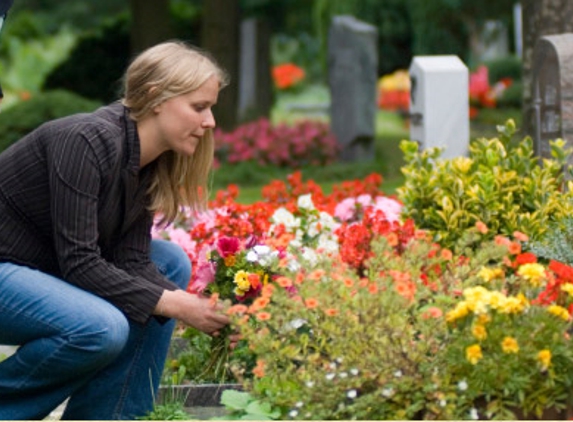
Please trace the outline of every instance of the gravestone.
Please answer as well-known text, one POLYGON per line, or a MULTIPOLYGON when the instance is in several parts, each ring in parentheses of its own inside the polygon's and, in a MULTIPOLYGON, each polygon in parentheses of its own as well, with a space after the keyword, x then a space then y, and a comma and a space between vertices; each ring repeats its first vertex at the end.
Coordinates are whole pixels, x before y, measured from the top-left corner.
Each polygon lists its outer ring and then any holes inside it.
POLYGON ((376 113, 377 109, 376 100, 377 70, 378 59, 377 52, 377 31, 375 27, 358 20, 352 16, 334 16, 329 30, 328 49, 328 72, 331 101, 330 109, 331 127, 341 149, 340 159, 344 161, 357 161, 372 160, 374 156, 374 144, 376 113))
MULTIPOLYGON (((546 158, 551 158, 551 152, 549 141, 561 138, 567 141, 568 147, 573 146, 573 33, 561 34, 541 37, 537 42, 534 48, 532 64, 533 70, 532 87, 534 119, 534 140, 536 156, 546 158)), ((573 164, 573 158, 569 158, 569 163, 573 164)))
POLYGON ((443 149, 441 158, 451 158, 461 156, 467 156, 469 149, 469 77, 468 68, 457 56, 451 55, 441 56, 414 56, 409 69, 411 84, 410 93, 411 97, 410 106, 410 139, 419 143, 421 149, 436 147, 443 149))
POLYGON ((253 120, 259 117, 269 117, 273 101, 270 50, 270 30, 268 24, 260 19, 251 18, 242 21, 240 31, 240 50, 238 108, 238 117, 240 121, 246 121, 253 120))

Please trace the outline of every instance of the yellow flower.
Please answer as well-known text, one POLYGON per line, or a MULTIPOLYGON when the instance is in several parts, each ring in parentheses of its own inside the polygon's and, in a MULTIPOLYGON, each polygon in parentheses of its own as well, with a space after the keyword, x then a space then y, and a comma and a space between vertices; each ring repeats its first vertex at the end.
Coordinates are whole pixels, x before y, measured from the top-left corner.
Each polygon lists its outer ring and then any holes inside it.
POLYGON ((527 299, 523 295, 516 297, 507 297, 504 302, 499 308, 499 311, 506 314, 515 314, 522 313, 528 305, 527 299))
POLYGON ((465 296, 468 308, 475 314, 480 314, 487 313, 487 307, 490 303, 491 298, 491 294, 488 290, 481 286, 475 286, 477 287, 466 288, 463 292, 464 298, 465 296))
POLYGON ((546 370, 549 366, 551 362, 551 354, 550 350, 546 349, 542 350, 538 353, 537 358, 541 365, 542 370, 546 370))
POLYGON ((561 290, 566 292, 567 293, 571 296, 573 296, 573 284, 569 283, 565 283, 561 286, 561 290))
POLYGON ((234 282, 237 286, 240 289, 244 291, 248 291, 250 287, 250 283, 248 279, 248 275, 249 275, 246 271, 242 270, 240 270, 235 274, 234 278, 234 282))
POLYGON ((447 322, 454 322, 455 320, 460 319, 468 315, 469 311, 469 309, 467 305, 467 302, 463 301, 458 303, 454 309, 450 311, 446 314, 445 318, 447 322))
POLYGON ((545 272, 545 268, 541 264, 535 263, 527 263, 520 266, 518 270, 518 274, 527 280, 535 287, 539 287, 546 278, 545 272))
POLYGON ((481 348, 478 344, 476 344, 466 348, 466 358, 471 364, 475 365, 483 357, 482 353, 481 348))
POLYGON ((518 353, 519 349, 518 345, 517 340, 511 337, 505 337, 503 341, 502 342, 502 349, 504 353, 518 353))
POLYGON ((472 328, 472 333, 474 337, 478 340, 483 340, 487 338, 487 331, 484 325, 480 324, 474 324, 472 328))
POLYGON ((564 308, 560 306, 556 305, 551 305, 547 307, 547 310, 552 314, 566 321, 570 320, 569 319, 569 312, 564 308))
POLYGON ((243 290, 238 287, 237 286, 234 290, 234 294, 237 296, 242 296, 246 294, 246 291, 243 290))
POLYGON ((489 282, 496 279, 499 279, 503 278, 504 274, 503 270, 500 268, 492 268, 482 267, 478 274, 478 276, 482 278, 484 281, 489 282))

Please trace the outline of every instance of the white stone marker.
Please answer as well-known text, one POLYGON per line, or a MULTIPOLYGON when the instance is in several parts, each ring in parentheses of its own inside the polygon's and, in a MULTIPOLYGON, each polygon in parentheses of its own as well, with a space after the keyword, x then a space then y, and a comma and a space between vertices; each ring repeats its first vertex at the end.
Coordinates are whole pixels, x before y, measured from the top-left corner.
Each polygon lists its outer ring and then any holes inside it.
POLYGON ((436 147, 443 148, 441 158, 450 158, 468 155, 469 147, 469 75, 467 66, 455 55, 444 55, 442 56, 414 56, 409 71, 411 80, 410 125, 410 139, 419 143, 421 149, 436 147))

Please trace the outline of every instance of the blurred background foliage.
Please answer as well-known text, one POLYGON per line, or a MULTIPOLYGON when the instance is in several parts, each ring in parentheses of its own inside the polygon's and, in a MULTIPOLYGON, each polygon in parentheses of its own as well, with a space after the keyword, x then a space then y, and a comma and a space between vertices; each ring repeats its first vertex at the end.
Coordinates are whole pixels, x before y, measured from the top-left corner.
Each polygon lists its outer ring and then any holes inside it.
MULTIPOLYGON (((326 49, 329 25, 334 15, 349 14, 376 27, 378 31, 379 77, 401 69, 407 69, 414 55, 435 54, 457 54, 471 69, 479 65, 472 51, 472 43, 487 19, 503 21, 510 29, 513 24, 513 0, 477 3, 465 0, 270 0, 154 0, 155 14, 161 14, 169 29, 156 34, 157 40, 168 35, 202 46, 208 44, 206 38, 232 29, 225 27, 204 28, 203 23, 215 21, 205 13, 224 13, 232 2, 239 10, 233 25, 238 26, 243 19, 254 17, 265 21, 270 29, 270 64, 293 63, 305 70, 304 83, 295 90, 273 91, 273 106, 268 116, 274 121, 292 121, 297 118, 318 118, 328 120, 328 113, 298 113, 290 106, 294 103, 328 104, 326 49), (214 2, 206 9, 205 2, 214 2)), ((43 121, 78 111, 86 111, 119 98, 121 86, 120 79, 131 57, 153 39, 154 26, 145 25, 148 38, 142 42, 135 30, 143 21, 140 16, 152 13, 146 0, 99 0, 95 2, 80 2, 73 0, 16 0, 0 35, 0 82, 5 92, 0 121, 1 148, 34 128, 43 121)), ((329 170, 308 168, 305 173, 325 181, 352 176, 360 177, 369 170, 379 170, 388 179, 400 179, 400 153, 397 146, 400 139, 408 136, 407 123, 401 115, 380 111, 376 124, 377 144, 375 160, 362 166, 331 165, 329 170)), ((260 170, 248 165, 220 173, 245 186, 262 183, 262 173, 278 177, 285 174, 260 170)), ((488 64, 491 78, 511 73, 518 80, 521 62, 514 55, 488 64)), ((484 113, 483 118, 498 124, 505 115, 484 113)), ((519 108, 520 93, 515 85, 512 107, 519 108)), ((224 186, 226 177, 222 176, 215 181, 217 187, 224 186)), ((146 16, 147 22, 155 16, 146 16)))

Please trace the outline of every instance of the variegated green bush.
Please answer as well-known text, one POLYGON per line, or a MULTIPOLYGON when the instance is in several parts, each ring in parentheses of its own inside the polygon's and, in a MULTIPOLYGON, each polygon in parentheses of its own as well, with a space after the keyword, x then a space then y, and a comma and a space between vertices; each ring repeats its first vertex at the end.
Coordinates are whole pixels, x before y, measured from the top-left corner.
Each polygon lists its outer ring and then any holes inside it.
POLYGON ((405 177, 405 184, 397 191, 400 199, 404 204, 404 217, 412 218, 419 228, 430 230, 441 245, 455 248, 458 241, 466 232, 476 230, 475 225, 480 221, 487 225, 489 237, 498 234, 511 235, 516 231, 522 232, 534 239, 541 237, 550 225, 560 221, 573 212, 573 183, 566 174, 571 174, 571 168, 567 164, 567 160, 573 149, 567 148, 562 138, 550 142, 552 159, 541 159, 535 155, 532 139, 528 136, 517 142, 513 139, 516 129, 513 120, 508 120, 506 124, 497 127, 498 136, 491 139, 482 138, 471 142, 469 156, 446 159, 440 158, 441 150, 437 148, 430 148, 421 151, 416 141, 401 141, 400 147, 404 154, 406 165, 401 169, 405 177))

